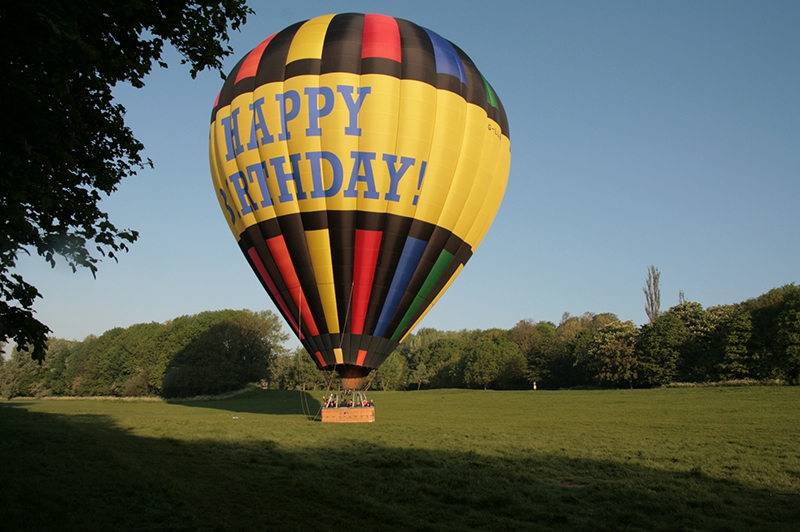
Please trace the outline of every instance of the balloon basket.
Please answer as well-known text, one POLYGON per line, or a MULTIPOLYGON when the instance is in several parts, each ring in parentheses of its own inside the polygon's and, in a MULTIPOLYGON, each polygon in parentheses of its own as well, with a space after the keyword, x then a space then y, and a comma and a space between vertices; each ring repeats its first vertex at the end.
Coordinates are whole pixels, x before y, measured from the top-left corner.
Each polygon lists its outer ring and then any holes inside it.
POLYGON ((375 408, 373 403, 367 399, 365 392, 356 392, 354 393, 347 391, 342 398, 338 393, 331 393, 328 398, 323 398, 323 405, 321 409, 321 421, 324 423, 367 423, 375 421, 375 408))
POLYGON ((324 423, 367 423, 375 421, 375 407, 341 407, 339 408, 323 408, 322 411, 321 421, 324 423))

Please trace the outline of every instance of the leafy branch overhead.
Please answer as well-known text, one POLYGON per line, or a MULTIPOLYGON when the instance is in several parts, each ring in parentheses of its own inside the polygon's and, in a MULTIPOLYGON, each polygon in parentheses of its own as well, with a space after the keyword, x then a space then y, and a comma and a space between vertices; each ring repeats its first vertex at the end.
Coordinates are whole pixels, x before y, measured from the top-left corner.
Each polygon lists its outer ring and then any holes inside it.
POLYGON ((228 28, 237 29, 251 12, 243 0, 134 0, 119 2, 42 0, 34 2, 5 2, 0 9, 0 43, 4 56, 0 89, 5 106, 0 125, 0 204, 2 215, 0 237, 0 341, 11 339, 24 348, 33 347, 33 357, 42 360, 49 328, 34 317, 33 304, 42 294, 14 270, 21 253, 36 253, 53 266, 60 255, 74 271, 81 266, 95 273, 102 257, 116 258, 139 236, 135 230, 116 228, 98 202, 115 191, 121 180, 152 164, 140 155, 144 147, 125 123, 125 108, 113 100, 112 87, 121 82, 140 87, 155 64, 166 67, 161 58, 165 43, 171 43, 180 53, 192 76, 207 68, 220 70, 222 59, 230 54, 228 28))

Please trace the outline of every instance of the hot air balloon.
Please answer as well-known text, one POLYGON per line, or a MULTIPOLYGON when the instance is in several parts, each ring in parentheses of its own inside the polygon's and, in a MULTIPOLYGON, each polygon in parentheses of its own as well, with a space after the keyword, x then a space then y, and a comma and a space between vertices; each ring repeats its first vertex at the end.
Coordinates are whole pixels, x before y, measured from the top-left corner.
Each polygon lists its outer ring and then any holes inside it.
POLYGON ((346 388, 357 389, 371 370, 379 366, 418 323, 458 275, 486 233, 500 205, 508 177, 510 158, 509 130, 505 112, 494 90, 462 50, 434 32, 404 20, 376 14, 340 14, 322 16, 294 24, 264 40, 241 60, 230 73, 214 104, 210 132, 210 164, 214 187, 223 214, 244 255, 267 293, 320 369, 338 371, 346 388))

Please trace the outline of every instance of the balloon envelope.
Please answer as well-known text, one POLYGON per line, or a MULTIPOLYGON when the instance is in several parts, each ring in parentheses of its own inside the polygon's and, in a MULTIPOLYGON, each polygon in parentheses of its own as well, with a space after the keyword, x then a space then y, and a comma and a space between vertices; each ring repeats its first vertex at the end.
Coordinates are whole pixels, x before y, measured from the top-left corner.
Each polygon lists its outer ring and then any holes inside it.
POLYGON ((510 145, 507 118, 496 93, 463 51, 435 33, 405 20, 381 15, 344 14, 323 16, 297 23, 267 38, 243 58, 230 73, 213 108, 210 135, 210 166, 220 207, 237 243, 270 297, 320 368, 339 370, 343 377, 359 378, 380 365, 417 324, 463 268, 489 228, 503 197, 510 164, 510 145))

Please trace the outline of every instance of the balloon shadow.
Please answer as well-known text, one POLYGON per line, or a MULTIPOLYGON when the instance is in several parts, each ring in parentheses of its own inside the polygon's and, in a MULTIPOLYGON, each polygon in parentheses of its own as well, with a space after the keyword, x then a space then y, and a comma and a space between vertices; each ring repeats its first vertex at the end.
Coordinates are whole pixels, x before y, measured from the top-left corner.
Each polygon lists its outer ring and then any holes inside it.
POLYGON ((250 413, 276 415, 305 415, 313 417, 318 413, 321 407, 321 392, 286 390, 272 390, 254 389, 233 397, 222 399, 194 400, 170 400, 170 403, 191 407, 216 409, 240 413, 250 413), (320 394, 320 399, 315 398, 320 394))

